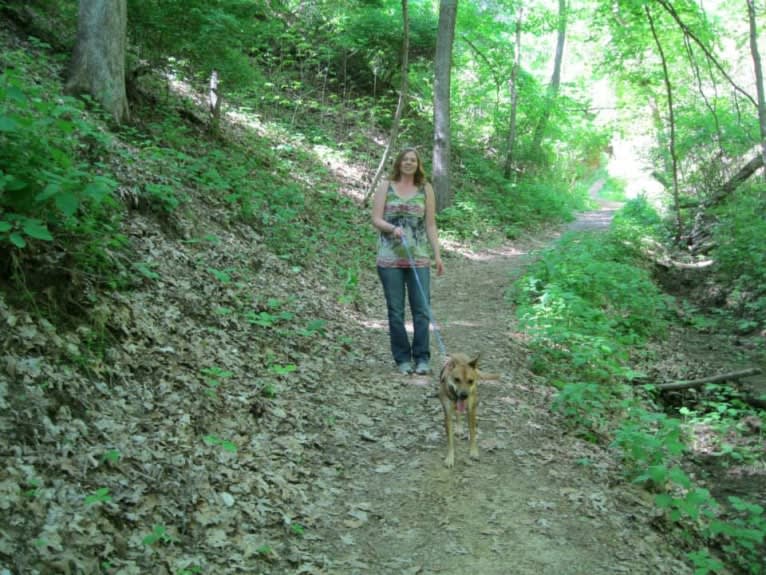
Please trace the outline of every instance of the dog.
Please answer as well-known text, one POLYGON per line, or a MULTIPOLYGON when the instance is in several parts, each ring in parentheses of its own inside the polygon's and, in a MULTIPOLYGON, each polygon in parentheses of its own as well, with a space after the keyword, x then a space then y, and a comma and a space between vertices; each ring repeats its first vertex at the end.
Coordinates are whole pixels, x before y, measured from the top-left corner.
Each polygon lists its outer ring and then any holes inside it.
POLYGON ((457 434, 462 436, 461 423, 461 415, 467 412, 469 431, 470 447, 469 454, 472 459, 478 459, 479 454, 477 440, 478 381, 500 379, 498 374, 484 374, 477 368, 481 353, 472 359, 461 353, 450 354, 447 361, 441 370, 439 380, 439 398, 443 408, 448 447, 447 455, 444 461, 446 467, 453 468, 455 459, 454 446, 453 416, 457 434))

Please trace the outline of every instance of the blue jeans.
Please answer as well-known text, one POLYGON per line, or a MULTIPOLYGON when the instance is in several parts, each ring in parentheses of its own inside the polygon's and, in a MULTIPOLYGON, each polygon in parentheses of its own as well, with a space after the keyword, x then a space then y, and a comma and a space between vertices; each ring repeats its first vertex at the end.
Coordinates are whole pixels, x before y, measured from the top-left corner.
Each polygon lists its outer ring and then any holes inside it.
POLYGON ((430 358, 429 338, 430 314, 430 269, 426 267, 416 268, 389 268, 377 267, 378 272, 384 292, 387 306, 391 350, 394 360, 398 364, 406 362, 428 362, 430 358), (405 292, 407 293, 413 320, 414 332, 413 340, 411 346, 405 326, 405 292), (416 272, 423 290, 418 285, 415 274, 416 272))

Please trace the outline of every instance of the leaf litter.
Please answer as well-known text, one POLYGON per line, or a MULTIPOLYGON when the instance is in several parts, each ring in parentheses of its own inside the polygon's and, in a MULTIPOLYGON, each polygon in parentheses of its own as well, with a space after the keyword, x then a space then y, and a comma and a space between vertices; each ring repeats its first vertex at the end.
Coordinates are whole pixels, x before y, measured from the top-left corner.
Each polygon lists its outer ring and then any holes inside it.
POLYGON ((179 573, 197 568, 210 573, 507 573, 511 564, 515 573, 683 573, 689 570, 650 525, 650 501, 620 496, 631 487, 611 488, 616 467, 608 453, 564 435, 549 412, 550 393, 527 371, 521 343, 513 341, 513 326, 501 298, 483 298, 488 288, 502 293, 515 258, 501 254, 479 260, 450 256, 447 275, 434 281, 434 314, 452 319, 440 323, 449 348, 483 353, 487 367, 504 375, 500 382, 486 382, 481 389, 480 434, 481 460, 469 464, 465 441, 459 442, 457 467, 450 472, 442 466, 444 447, 440 408, 432 378, 400 378, 392 369, 385 330, 365 328, 371 318, 384 324, 382 297, 371 272, 363 278, 363 309, 340 309, 334 298, 318 298, 320 279, 305 277, 297 286, 285 263, 258 248, 258 236, 230 236, 204 254, 198 247, 171 245, 142 220, 133 221, 136 243, 164 265, 162 277, 142 290, 105 297, 106 328, 121 335, 97 369, 76 369, 71 362, 87 345, 77 332, 63 332, 0 301, 4 373, 0 378, 5 469, 0 485, 3 526, 0 548, 7 570, 19 573, 179 573), (238 309, 243 301, 287 294, 300 303, 297 318, 325 319, 326 333, 296 349, 287 334, 215 312, 222 306, 238 309), (189 264, 198 259, 234 264, 232 253, 261 260, 258 289, 248 292, 211 283, 204 266, 189 264), (231 373, 212 390, 205 382, 213 367, 231 373), (297 370, 277 376, 268 370, 274 365, 296 364, 297 370), (575 465, 583 457, 605 464, 586 467, 575 465), (336 344, 344 337, 355 341, 351 349, 336 344), (467 297, 450 300, 456 285, 467 297), (471 281, 482 277, 480 291, 471 281))

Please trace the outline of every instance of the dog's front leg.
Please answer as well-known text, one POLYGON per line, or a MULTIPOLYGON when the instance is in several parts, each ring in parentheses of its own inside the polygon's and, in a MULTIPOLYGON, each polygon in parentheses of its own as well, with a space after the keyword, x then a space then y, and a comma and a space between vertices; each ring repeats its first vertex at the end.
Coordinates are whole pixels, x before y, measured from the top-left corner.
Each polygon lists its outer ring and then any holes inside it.
POLYGON ((473 397, 469 399, 468 406, 469 433, 470 441, 470 450, 469 454, 472 459, 478 459, 479 455, 477 440, 477 406, 478 400, 476 394, 473 397))
POLYGON ((465 436, 464 433, 463 418, 459 409, 453 408, 454 418, 454 431, 455 435, 459 440, 463 440, 465 436))
POLYGON ((444 414, 445 428, 448 444, 448 450, 447 455, 444 461, 446 467, 451 468, 454 466, 454 437, 452 425, 452 413, 454 410, 450 401, 446 399, 442 399, 442 403, 444 414))

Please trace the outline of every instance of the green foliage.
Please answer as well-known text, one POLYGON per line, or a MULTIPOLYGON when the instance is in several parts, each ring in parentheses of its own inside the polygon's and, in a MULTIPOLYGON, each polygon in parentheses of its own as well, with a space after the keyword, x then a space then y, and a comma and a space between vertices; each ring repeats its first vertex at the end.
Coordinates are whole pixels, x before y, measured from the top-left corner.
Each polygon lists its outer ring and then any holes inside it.
POLYGON ((163 525, 154 525, 151 533, 147 535, 142 539, 142 543, 147 546, 152 546, 158 543, 171 543, 175 540, 168 532, 166 527, 163 525))
POLYGON ((298 537, 303 537, 305 534, 305 527, 299 523, 294 522, 290 524, 290 532, 294 535, 298 537))
POLYGON ((708 549, 705 548, 686 554, 692 562, 695 568, 694 575, 707 575, 710 573, 720 573, 724 568, 724 564, 712 556, 711 555, 708 549))
POLYGON ((681 421, 661 413, 650 412, 634 406, 615 433, 614 446, 620 448, 630 471, 641 470, 633 480, 637 482, 649 482, 657 486, 664 486, 667 480, 674 480, 679 483, 686 483, 678 479, 678 471, 669 470, 665 466, 666 461, 676 458, 685 451, 681 429, 681 421))
MULTIPOLYGON (((612 176, 605 170, 600 170, 595 173, 601 177, 598 179, 603 179, 603 185, 598 192, 598 197, 607 200, 620 202, 625 201, 625 182, 612 176)), ((590 181, 594 181, 592 177, 590 181)))
POLYGON ((224 381, 234 375, 232 371, 227 370, 214 366, 212 367, 202 369, 202 373, 205 377, 205 383, 207 387, 206 393, 212 397, 216 395, 218 389, 222 383, 224 381))
POLYGON ((548 365, 568 365, 577 379, 594 382, 610 382, 621 376, 626 347, 663 333, 666 327, 666 301, 652 282, 648 272, 638 266, 632 251, 621 242, 605 234, 566 234, 552 249, 545 251, 514 286, 513 296, 517 305, 517 315, 534 337, 535 365, 541 367, 548 365))
MULTIPOLYGON (((749 329, 757 328, 759 323, 756 318, 760 318, 760 327, 766 325, 763 318, 766 318, 766 240, 766 220, 763 216, 766 211, 766 197, 763 184, 757 184, 739 193, 719 211, 720 220, 714 231, 714 238, 716 245, 712 254, 717 263, 716 272, 721 282, 730 286, 730 302, 737 314, 755 321, 750 324, 749 329)), ((746 331, 748 326, 743 324, 746 331)))
POLYGON ((274 44, 280 25, 278 21, 265 17, 265 5, 261 2, 247 2, 240 0, 229 0, 213 3, 196 0, 181 2, 164 2, 160 0, 129 0, 128 5, 129 36, 140 49, 140 58, 156 65, 165 65, 178 69, 188 68, 205 77, 214 69, 220 73, 225 90, 240 87, 257 79, 257 75, 247 56, 274 44))
POLYGON ((289 364, 283 365, 276 364, 269 366, 268 371, 278 376, 283 376, 293 372, 297 370, 297 366, 293 364, 289 364))
POLYGON ((553 404, 553 409, 565 416, 571 425, 583 428, 586 432, 586 437, 590 439, 596 439, 598 433, 604 431, 605 419, 604 414, 607 410, 608 403, 610 398, 610 393, 601 386, 594 383, 567 383, 562 384, 553 404))
POLYGON ((548 174, 546 178, 530 178, 514 182, 506 180, 495 165, 486 158, 466 151, 457 180, 460 186, 460 192, 454 203, 438 215, 440 230, 461 239, 488 235, 492 230, 507 238, 517 237, 523 230, 544 222, 572 220, 574 211, 584 207, 587 190, 570 188, 554 173, 548 174))
POLYGON ((634 245, 638 243, 643 237, 659 238, 663 232, 662 219, 643 194, 627 201, 615 215, 612 224, 612 229, 618 237, 634 245))
MULTIPOLYGON (((666 512, 669 520, 706 536, 708 544, 722 546, 727 555, 727 562, 753 574, 763 574, 762 549, 766 527, 761 506, 733 500, 735 518, 724 521, 720 504, 706 489, 696 486, 679 463, 686 449, 683 423, 680 419, 648 410, 630 386, 614 385, 635 375, 623 366, 626 349, 662 335, 666 326, 667 305, 644 269, 636 248, 644 234, 663 234, 661 220, 642 197, 628 203, 616 218, 611 233, 588 236, 564 236, 554 248, 543 253, 514 286, 518 314, 532 336, 533 367, 540 371, 555 365, 557 377, 571 380, 556 385, 560 388, 553 405, 586 440, 598 441, 611 435, 611 446, 619 450, 628 476, 656 493, 655 504, 666 512)), ((702 421, 713 430, 726 433, 747 410, 736 398, 712 398, 699 411, 681 410, 686 418, 702 421)), ((699 574, 720 572, 724 565, 703 549, 689 555, 699 574)), ((748 454, 724 443, 720 455, 740 460, 748 454)))
MULTIPOLYGON (((358 88, 374 89, 373 80, 377 78, 382 85, 393 83, 401 67, 402 21, 400 2, 382 2, 380 6, 362 5, 354 11, 345 8, 343 17, 339 18, 340 24, 335 31, 335 38, 329 38, 332 48, 327 55, 331 62, 336 62, 336 76, 341 77, 345 72, 358 88), (340 68, 339 64, 345 61, 346 70, 340 68)), ((431 60, 435 49, 437 17, 432 8, 425 3, 411 3, 409 10, 410 32, 409 41, 410 47, 409 58, 412 63, 420 58, 431 60)))
POLYGON ((20 249, 26 248, 29 242, 51 242, 57 234, 95 237, 100 239, 112 233, 112 193, 117 184, 110 178, 95 174, 86 157, 106 151, 109 141, 107 135, 83 117, 82 106, 78 101, 67 98, 54 99, 46 96, 41 89, 28 84, 14 73, 6 71, 0 75, 0 187, 0 241, 20 249))
POLYGON ((220 438, 214 435, 206 435, 203 439, 206 444, 213 446, 220 446, 225 451, 231 453, 237 453, 237 445, 232 441, 220 438))
POLYGON ((98 503, 103 503, 111 501, 111 497, 109 494, 109 488, 104 487, 100 488, 85 498, 85 503, 89 506, 98 503))
POLYGON ((731 496, 729 500, 736 514, 732 521, 713 521, 709 528, 709 536, 723 539, 723 548, 729 558, 746 572, 755 575, 762 575, 766 570, 766 566, 763 561, 763 547, 766 540, 766 517, 762 506, 731 496))

